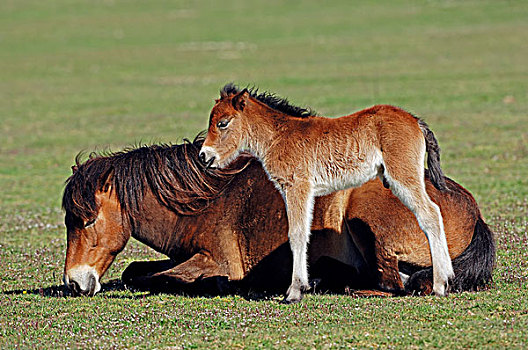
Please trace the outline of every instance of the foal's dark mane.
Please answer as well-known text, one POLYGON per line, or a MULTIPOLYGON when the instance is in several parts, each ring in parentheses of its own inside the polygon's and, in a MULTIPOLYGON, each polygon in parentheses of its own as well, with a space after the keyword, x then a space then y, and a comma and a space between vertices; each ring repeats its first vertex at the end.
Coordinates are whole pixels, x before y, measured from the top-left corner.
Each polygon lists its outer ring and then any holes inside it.
MULTIPOLYGON (((295 117, 305 118, 311 116, 316 116, 317 112, 308 107, 306 108, 295 106, 290 103, 287 98, 283 98, 278 96, 274 93, 264 91, 259 93, 259 89, 254 87, 246 88, 250 95, 250 96, 265 104, 271 108, 295 117)), ((224 86, 220 92, 221 94, 221 98, 240 93, 242 90, 236 85, 232 83, 229 83, 224 86)))
POLYGON ((76 171, 66 182, 62 204, 63 209, 81 219, 88 221, 96 217, 98 210, 94 192, 102 189, 108 179, 116 191, 121 208, 134 229, 136 220, 140 214, 140 205, 147 189, 151 191, 162 205, 181 215, 193 215, 207 208, 210 201, 219 195, 235 174, 243 170, 249 162, 249 157, 230 168, 223 170, 206 170, 198 158, 198 152, 204 140, 200 134, 193 142, 187 140, 181 145, 158 145, 144 146, 115 153, 103 154, 92 153, 84 163, 80 162, 81 153, 76 158, 76 171))

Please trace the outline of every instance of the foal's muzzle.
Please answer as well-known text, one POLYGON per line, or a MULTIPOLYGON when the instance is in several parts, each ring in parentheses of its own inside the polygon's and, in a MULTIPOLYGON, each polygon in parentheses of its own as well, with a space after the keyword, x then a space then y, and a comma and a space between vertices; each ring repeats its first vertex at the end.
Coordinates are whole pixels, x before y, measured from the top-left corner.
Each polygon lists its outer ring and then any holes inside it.
POLYGON ((204 164, 206 168, 210 168, 214 162, 215 160, 215 156, 209 155, 208 155, 206 151, 202 149, 199 154, 199 157, 200 161, 204 164))

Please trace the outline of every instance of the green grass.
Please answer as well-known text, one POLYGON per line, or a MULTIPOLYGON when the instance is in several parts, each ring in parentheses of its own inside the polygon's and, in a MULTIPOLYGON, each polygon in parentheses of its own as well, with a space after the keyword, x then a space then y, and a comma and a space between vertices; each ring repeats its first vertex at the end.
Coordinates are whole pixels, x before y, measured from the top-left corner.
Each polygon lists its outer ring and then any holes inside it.
MULTIPOLYGON (((370 2, 270 1, 253 4, 246 1, 102 1, 54 0, 46 1, 3 0, 0 9, 0 348, 69 347, 175 347, 416 348, 432 347, 453 348, 525 348, 528 342, 528 248, 528 45, 528 3, 521 1, 376 1, 370 2), (178 142, 207 127, 208 114, 221 86, 230 81, 254 85, 290 98, 293 103, 313 107, 324 115, 343 115, 379 102, 399 105, 424 118, 433 129, 443 150, 442 163, 446 173, 469 189, 477 199, 488 222, 496 232, 499 247, 494 289, 485 292, 454 295, 444 298, 353 299, 346 296, 310 295, 300 305, 282 306, 274 300, 255 302, 236 297, 218 298, 192 298, 170 295, 148 295, 116 289, 90 299, 51 297, 61 279, 65 248, 65 232, 60 204, 63 186, 78 151, 117 149, 139 142, 178 142)), ((130 261, 159 257, 147 248, 133 241, 111 267, 104 281, 115 280, 130 261)))

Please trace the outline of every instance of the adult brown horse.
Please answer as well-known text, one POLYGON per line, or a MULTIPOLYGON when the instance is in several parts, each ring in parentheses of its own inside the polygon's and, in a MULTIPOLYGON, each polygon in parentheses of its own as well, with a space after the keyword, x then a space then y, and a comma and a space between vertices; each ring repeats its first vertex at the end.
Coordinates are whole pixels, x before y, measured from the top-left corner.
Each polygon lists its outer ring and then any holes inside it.
POLYGON ((446 295, 449 281, 454 275, 440 209, 428 195, 423 177, 425 154, 433 184, 440 190, 445 189, 444 176, 440 166, 439 147, 436 139, 426 123, 400 108, 381 104, 337 119, 318 116, 310 110, 291 106, 287 100, 266 92, 260 94, 255 90, 241 90, 229 83, 221 91, 221 96, 211 111, 207 135, 199 155, 205 163, 213 167, 225 167, 243 151, 249 152, 259 159, 269 177, 284 198, 289 226, 288 236, 293 256, 292 280, 284 302, 297 302, 301 300, 303 290, 309 289, 307 259, 307 253, 315 198, 352 187, 358 187, 377 177, 381 178, 394 195, 414 214, 429 244, 433 268, 433 292, 438 295, 446 295))
MULTIPOLYGON (((193 142, 170 146, 150 146, 104 156, 93 155, 85 163, 74 166, 74 173, 67 181, 63 197, 67 235, 67 246, 64 281, 74 295, 93 295, 101 289, 99 281, 131 236, 169 257, 167 261, 132 263, 123 274, 123 282, 144 288, 162 290, 181 288, 217 277, 240 282, 236 287, 278 290, 288 285, 292 264, 287 235, 288 227, 283 200, 257 161, 245 154, 225 170, 207 171, 198 159, 198 152, 204 140, 198 138, 193 142)), ((373 180, 362 187, 334 193, 316 200, 310 250, 311 274, 330 289, 341 290, 345 287, 375 289, 398 294, 422 292, 430 294, 432 286, 431 260, 426 240, 411 212, 377 180, 373 180)), ((453 181, 445 179, 449 192, 442 192, 434 188, 426 175, 427 191, 442 211, 456 275, 452 285, 453 290, 478 290, 490 283, 495 254, 493 235, 483 220, 478 207, 471 194, 453 181)))

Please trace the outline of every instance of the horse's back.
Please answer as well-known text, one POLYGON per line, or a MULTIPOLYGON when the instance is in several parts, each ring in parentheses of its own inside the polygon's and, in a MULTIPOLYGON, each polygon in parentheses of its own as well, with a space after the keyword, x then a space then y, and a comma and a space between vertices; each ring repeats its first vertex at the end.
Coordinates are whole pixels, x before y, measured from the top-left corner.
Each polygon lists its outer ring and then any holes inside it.
POLYGON ((318 118, 314 119, 318 129, 323 138, 328 139, 332 138, 336 146, 347 147, 359 147, 358 151, 367 151, 372 148, 392 152, 396 151, 406 144, 417 144, 420 148, 423 141, 423 135, 419 125, 419 119, 412 114, 398 107, 390 105, 376 105, 348 115, 336 118, 318 118))
POLYGON ((340 122, 345 122, 356 123, 360 125, 365 123, 365 121, 370 120, 378 126, 382 123, 389 125, 413 125, 417 123, 417 118, 409 112, 399 107, 393 106, 392 105, 378 104, 339 118, 335 118, 335 120, 340 120, 340 122))
MULTIPOLYGON (((389 189, 384 188, 380 181, 376 179, 367 183, 361 187, 352 190, 346 216, 348 220, 357 219, 362 221, 375 233, 374 238, 383 249, 403 262, 418 266, 430 266, 431 262, 430 252, 427 240, 412 212, 401 203, 392 193, 389 189)), ((445 192, 437 190, 430 182, 426 180, 426 189, 431 198, 441 209, 451 259, 459 256, 468 246, 471 241, 476 222, 480 215, 479 209, 470 193, 454 182, 449 180, 450 191, 445 192)))

